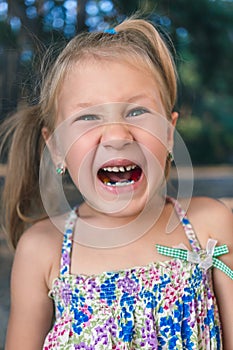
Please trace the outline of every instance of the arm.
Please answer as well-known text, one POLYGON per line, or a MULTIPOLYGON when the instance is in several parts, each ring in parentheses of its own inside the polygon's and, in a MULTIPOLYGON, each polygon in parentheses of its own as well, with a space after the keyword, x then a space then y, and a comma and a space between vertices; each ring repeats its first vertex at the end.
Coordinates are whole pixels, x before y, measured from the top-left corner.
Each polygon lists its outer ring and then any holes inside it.
MULTIPOLYGON (((230 268, 233 269, 233 216, 231 211, 221 202, 209 198, 197 197, 192 199, 188 214, 189 218, 192 223, 202 247, 206 249, 207 242, 209 238, 217 240, 217 245, 227 244, 229 251, 229 253, 217 258, 221 260, 230 268)), ((223 336, 223 350, 233 350, 233 281, 227 275, 216 268, 213 268, 213 283, 214 291, 217 301, 222 326, 223 336)))
MULTIPOLYGON (((217 299, 221 322, 222 323, 223 339, 223 350, 229 350, 233 349, 233 281, 225 274, 217 269, 214 269, 213 273, 215 294, 217 299)), ((224 256, 220 258, 227 266, 233 269, 233 216, 231 212, 227 209, 223 207, 218 210, 219 212, 218 217, 221 218, 220 222, 222 229, 218 226, 219 231, 217 239, 218 239, 218 244, 227 244, 229 249, 229 253, 224 256)))
POLYGON ((48 262, 47 255, 43 248, 44 244, 44 240, 38 232, 35 232, 31 229, 23 235, 18 244, 12 269, 11 288, 11 308, 7 334, 6 343, 6 350, 38 350, 42 348, 44 339, 51 326, 53 310, 53 305, 48 296, 48 291, 46 269, 48 272, 48 262))

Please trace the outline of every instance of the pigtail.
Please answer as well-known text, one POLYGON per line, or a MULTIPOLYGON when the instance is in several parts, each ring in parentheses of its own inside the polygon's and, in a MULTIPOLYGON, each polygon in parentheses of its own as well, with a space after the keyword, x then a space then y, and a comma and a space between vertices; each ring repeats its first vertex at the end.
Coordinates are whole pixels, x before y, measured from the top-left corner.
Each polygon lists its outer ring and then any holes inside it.
POLYGON ((41 134, 42 122, 40 115, 40 107, 34 106, 19 111, 4 121, 1 127, 0 135, 2 142, 2 146, 1 150, 8 148, 7 171, 3 193, 4 225, 5 229, 14 248, 15 248, 20 237, 23 232, 28 225, 33 223, 40 219, 44 215, 39 186, 39 170, 41 153, 45 144, 41 134))

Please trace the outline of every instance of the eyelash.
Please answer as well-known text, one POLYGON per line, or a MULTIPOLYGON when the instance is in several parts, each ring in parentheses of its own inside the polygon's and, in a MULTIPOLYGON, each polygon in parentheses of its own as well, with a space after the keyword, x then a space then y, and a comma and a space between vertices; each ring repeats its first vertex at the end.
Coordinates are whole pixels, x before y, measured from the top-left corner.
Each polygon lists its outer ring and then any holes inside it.
MULTIPOLYGON (((142 107, 137 107, 128 112, 127 116, 125 117, 136 117, 149 112, 146 108, 142 107), (140 113, 137 113, 138 112, 140 113), (135 113, 137 114, 134 114, 135 113)), ((87 121, 100 120, 100 117, 94 114, 86 114, 88 115, 83 115, 77 118, 76 121, 87 121)))
POLYGON ((77 118, 76 121, 86 121, 99 120, 100 118, 98 116, 90 114, 91 115, 83 115, 77 118))
POLYGON ((139 108, 136 108, 130 111, 127 116, 132 117, 136 117, 146 113, 150 113, 149 112, 146 108, 142 107, 137 107, 139 108), (137 112, 140 111, 140 113, 135 115, 131 115, 136 112, 137 112))

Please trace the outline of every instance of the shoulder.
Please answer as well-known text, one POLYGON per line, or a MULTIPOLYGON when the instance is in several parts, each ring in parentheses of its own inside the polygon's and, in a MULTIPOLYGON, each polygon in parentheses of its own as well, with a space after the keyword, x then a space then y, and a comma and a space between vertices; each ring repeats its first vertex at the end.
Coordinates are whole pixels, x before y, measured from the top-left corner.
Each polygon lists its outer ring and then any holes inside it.
POLYGON ((16 248, 14 265, 18 266, 27 271, 35 269, 38 276, 40 272, 49 288, 51 284, 51 279, 58 273, 60 260, 61 250, 63 238, 63 233, 50 219, 46 219, 36 223, 23 233, 20 239, 16 248))
POLYGON ((53 224, 50 219, 46 219, 38 222, 33 225, 23 233, 19 241, 17 246, 16 251, 22 251, 27 252, 32 254, 36 252, 36 256, 40 254, 40 250, 46 251, 48 249, 50 250, 55 244, 59 244, 61 240, 62 234, 59 234, 59 230, 53 224))
POLYGON ((217 240, 219 244, 232 244, 233 238, 233 216, 231 210, 221 201, 206 197, 194 197, 190 200, 181 200, 181 204, 187 212, 187 217, 188 215, 190 221, 193 226, 201 244, 205 246, 205 244, 210 237, 217 240))
POLYGON ((59 270, 59 253, 62 241, 61 234, 58 233, 52 222, 48 219, 37 223, 23 233, 17 245, 11 275, 11 307, 8 327, 7 340, 7 345, 12 349, 18 348, 18 343, 20 349, 24 348, 37 349, 41 348, 45 336, 48 332, 51 326, 53 311, 53 305, 52 301, 48 296, 48 292, 52 285, 50 279, 51 271, 59 270))
POLYGON ((197 219, 199 219, 202 224, 206 229, 210 229, 215 231, 221 229, 227 229, 232 228, 232 221, 233 217, 231 211, 222 201, 206 197, 194 197, 190 202, 188 213, 197 219))

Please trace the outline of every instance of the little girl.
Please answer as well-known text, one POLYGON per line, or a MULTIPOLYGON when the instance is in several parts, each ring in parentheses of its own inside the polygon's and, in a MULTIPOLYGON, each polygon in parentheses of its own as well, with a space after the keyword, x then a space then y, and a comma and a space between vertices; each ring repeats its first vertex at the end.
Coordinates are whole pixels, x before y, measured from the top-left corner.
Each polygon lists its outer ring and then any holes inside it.
POLYGON ((176 73, 172 57, 165 43, 155 28, 145 20, 129 19, 107 32, 84 33, 73 38, 61 53, 43 80, 39 103, 7 121, 8 133, 14 132, 9 155, 5 192, 6 227, 16 251, 12 272, 11 307, 5 350, 74 349, 215 349, 233 350, 233 224, 231 212, 220 202, 206 198, 195 198, 181 202, 165 196, 164 190, 172 155, 174 129, 178 115, 173 109, 176 99, 176 73), (47 172, 55 168, 58 180, 67 171, 84 198, 83 204, 64 214, 54 215, 51 204, 57 204, 60 190, 53 194, 47 172), (42 218, 41 206, 46 209, 47 217, 42 218), (34 223, 23 233, 29 221, 34 223), (51 158, 46 156, 45 143, 51 158))

